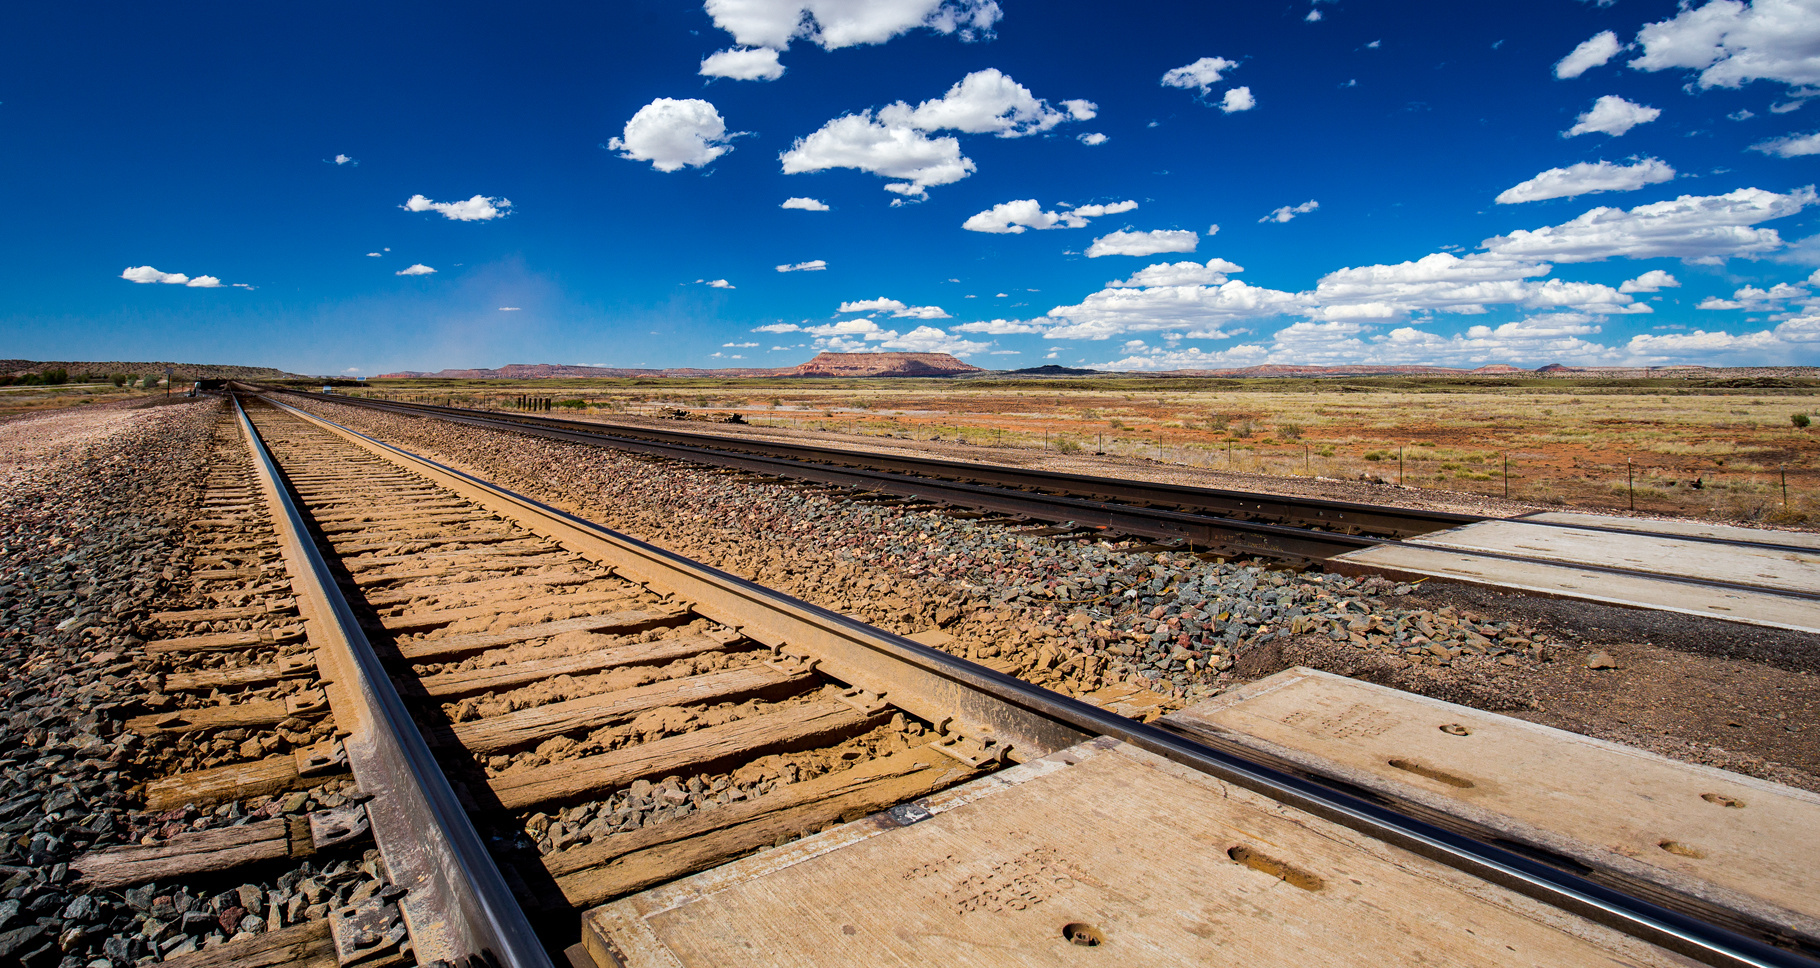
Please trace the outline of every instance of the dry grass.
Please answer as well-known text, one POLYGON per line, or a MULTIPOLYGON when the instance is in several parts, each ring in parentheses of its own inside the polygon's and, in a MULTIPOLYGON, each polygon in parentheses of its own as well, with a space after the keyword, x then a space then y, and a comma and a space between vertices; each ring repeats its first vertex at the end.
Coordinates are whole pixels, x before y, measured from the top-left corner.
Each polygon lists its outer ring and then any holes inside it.
POLYGON ((670 384, 483 385, 435 390, 392 389, 394 396, 507 407, 519 393, 586 401, 594 414, 651 414, 663 407, 740 411, 752 424, 830 433, 964 442, 975 446, 1101 452, 1246 473, 1355 479, 1366 477, 1418 486, 1497 495, 1595 509, 1625 508, 1732 520, 1795 523, 1820 514, 1820 428, 1795 428, 1790 417, 1815 410, 1811 389, 1775 390, 1572 388, 1504 387, 1344 391, 1337 385, 1173 390, 1163 393, 1112 386, 1019 384, 986 386, 944 381, 803 382, 755 389, 677 382, 670 384), (1784 465, 1790 501, 1781 503, 1784 465))

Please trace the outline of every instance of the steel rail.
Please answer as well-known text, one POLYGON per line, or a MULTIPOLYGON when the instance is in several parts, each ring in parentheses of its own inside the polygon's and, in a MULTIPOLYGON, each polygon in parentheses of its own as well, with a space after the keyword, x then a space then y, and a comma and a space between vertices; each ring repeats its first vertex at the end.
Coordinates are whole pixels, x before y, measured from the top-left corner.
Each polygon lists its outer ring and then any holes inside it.
MULTIPOLYGON (((829 467, 782 458, 709 450, 690 445, 674 444, 500 420, 488 415, 445 408, 434 417, 450 422, 538 437, 744 470, 765 475, 828 484, 1058 522, 1157 539, 1181 540, 1203 549, 1314 562, 1325 560, 1341 553, 1386 543, 1387 539, 1249 521, 976 484, 906 476, 860 468, 829 467)), ((370 409, 411 413, 372 401, 357 401, 370 409)), ((342 404, 356 399, 344 397, 333 400, 342 404)))
MULTIPOLYGON (((1810 545, 1787 544, 1769 540, 1757 540, 1726 538, 1710 535, 1699 535, 1623 528, 1605 525, 1572 522, 1535 520, 1536 515, 1553 512, 1542 511, 1500 520, 1534 526, 1617 534, 1631 536, 1641 536, 1736 547, 1756 548, 1813 555, 1820 554, 1820 549, 1810 545)), ((1776 531, 1763 531, 1766 536, 1776 536, 1776 531)))
MULTIPOLYGON (((391 454, 500 496, 639 556, 641 567, 669 570, 672 581, 693 586, 711 585, 735 589, 749 605, 820 624, 827 634, 876 652, 880 660, 945 680, 1055 724, 1055 735, 1108 736, 1338 824, 1707 964, 1735 968, 1817 968, 1820 959, 1782 948, 1684 912, 1633 895, 1542 860, 1404 814, 1372 800, 1122 716, 995 671, 690 560, 319 417, 275 401, 267 402, 365 443, 370 449, 391 454)), ((1678 898, 1685 909, 1701 910, 1704 902, 1663 889, 1661 896, 1678 898)))
MULTIPOLYGON (((766 475, 840 485, 1159 539, 1181 540, 1208 550, 1309 562, 1358 573, 1374 573, 1376 566, 1339 557, 1349 552, 1400 543, 1393 539, 1322 531, 1161 509, 1085 500, 1076 497, 1008 490, 991 486, 901 476, 887 472, 835 468, 784 459, 717 451, 499 419, 488 412, 342 397, 333 402, 357 404, 382 411, 431 416, 449 422, 750 471, 766 475)), ((1493 550, 1473 550, 1416 541, 1407 542, 1414 547, 1522 563, 1546 563, 1599 574, 1692 584, 1722 590, 1772 594, 1807 600, 1820 600, 1820 593, 1776 588, 1725 579, 1683 576, 1612 565, 1544 559, 1493 550)), ((1465 518, 1472 523, 1488 519, 1465 518)))
POLYGON ((312 639, 324 640, 346 679, 332 686, 352 701, 359 723, 340 722, 349 764, 361 791, 373 797, 365 804, 373 832, 393 882, 408 892, 399 900, 419 963, 442 960, 461 965, 494 965, 500 968, 554 968, 553 962, 511 892, 402 701, 310 533, 276 463, 237 397, 233 403, 274 514, 299 605, 309 622, 312 639))
MULTIPOLYGON (((1012 466, 882 454, 768 440, 746 440, 731 436, 649 428, 505 412, 343 396, 337 402, 406 412, 485 416, 493 420, 525 426, 554 428, 617 438, 627 437, 726 451, 750 453, 941 479, 971 481, 1007 487, 1044 489, 1077 497, 1092 497, 1258 519, 1292 521, 1304 527, 1345 528, 1400 537, 1426 533, 1487 519, 1483 516, 1421 509, 1405 509, 1326 499, 1291 497, 1242 491, 1020 468, 1012 466)), ((309 396, 288 387, 270 390, 309 396)))

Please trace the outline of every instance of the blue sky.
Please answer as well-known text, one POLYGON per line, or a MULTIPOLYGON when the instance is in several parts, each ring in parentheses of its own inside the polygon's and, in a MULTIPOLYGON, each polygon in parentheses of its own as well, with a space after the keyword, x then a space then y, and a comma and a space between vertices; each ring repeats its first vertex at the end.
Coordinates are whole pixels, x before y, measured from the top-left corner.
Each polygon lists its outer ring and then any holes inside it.
POLYGON ((971 0, 712 0, 573 5, 349 4, 31 5, 12 11, 0 61, 0 178, 11 189, 0 227, 0 357, 238 362, 331 374, 548 361, 637 366, 791 366, 821 349, 945 350, 992 369, 1056 363, 1148 370, 1278 363, 1820 364, 1820 102, 1820 0, 1526 0, 1519 2, 1080 3, 971 0))

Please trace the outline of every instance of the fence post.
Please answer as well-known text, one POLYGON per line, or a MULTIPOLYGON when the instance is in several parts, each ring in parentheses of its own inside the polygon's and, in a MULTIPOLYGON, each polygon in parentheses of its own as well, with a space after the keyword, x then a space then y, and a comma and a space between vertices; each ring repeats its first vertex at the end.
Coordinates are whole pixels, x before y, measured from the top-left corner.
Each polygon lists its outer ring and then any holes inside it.
POLYGON ((1402 486, 1405 480, 1404 447, 1399 445, 1399 472, 1398 485, 1402 486))
POLYGON ((1504 498, 1509 499, 1509 463, 1508 452, 1502 453, 1503 463, 1503 478, 1504 498))
POLYGON ((1632 459, 1627 458, 1627 484, 1628 506, 1630 511, 1634 512, 1635 508, 1634 501, 1634 471, 1632 459))
POLYGON ((1781 467, 1780 473, 1781 477, 1782 503, 1785 509, 1788 504, 1786 469, 1786 462, 1781 467))

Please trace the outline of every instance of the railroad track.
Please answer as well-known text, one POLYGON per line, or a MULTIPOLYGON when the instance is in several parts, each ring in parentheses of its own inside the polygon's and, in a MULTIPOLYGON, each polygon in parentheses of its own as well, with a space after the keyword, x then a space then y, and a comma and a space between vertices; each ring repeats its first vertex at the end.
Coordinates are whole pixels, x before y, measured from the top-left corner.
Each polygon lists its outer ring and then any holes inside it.
MULTIPOLYGON (((173 751, 174 774, 147 786, 150 806, 227 810, 255 802, 255 822, 157 834, 140 846, 94 852, 71 866, 82 883, 111 890, 307 860, 326 904, 266 906, 264 930, 189 956, 196 963, 545 965, 574 936, 577 911, 862 816, 905 825, 927 818, 929 797, 1014 764, 1066 763, 1082 742, 1114 740, 1708 964, 1811 965, 1801 955, 1764 943, 1780 930, 1706 900, 1546 856, 1535 844, 1517 854, 1471 823, 1352 794, 1292 770, 1073 701, 676 556, 301 412, 256 401, 224 416, 194 579, 211 606, 155 616, 171 633, 146 648, 169 659, 160 708, 130 726, 173 751)), ((1271 865, 1237 852, 1232 859, 1269 872, 1271 865)))
POLYGON ((1031 521, 1048 522, 1078 534, 1168 541, 1210 553, 1312 563, 1393 540, 1426 534, 1482 520, 1481 516, 1051 472, 1012 467, 868 453, 813 446, 535 416, 343 396, 336 403, 499 430, 849 489, 854 493, 930 502, 1031 521))
MULTIPOLYGON (((832 488, 852 500, 935 506, 1045 536, 1116 540, 1137 537, 1136 550, 1189 550, 1213 556, 1251 557, 1357 575, 1376 574, 1406 582, 1435 578, 1551 597, 1577 598, 1634 608, 1656 609, 1804 632, 1820 632, 1820 542, 1803 535, 1718 526, 1660 524, 1573 513, 1543 513, 1508 519, 1030 470, 1021 468, 866 453, 785 443, 353 397, 333 397, 335 403, 690 463, 832 488)), ((287 390, 301 401, 322 398, 287 390)))

